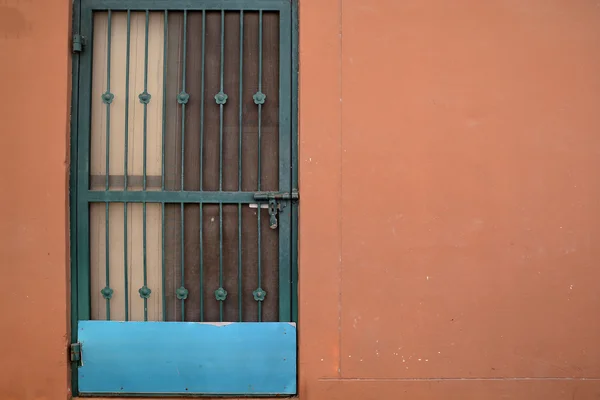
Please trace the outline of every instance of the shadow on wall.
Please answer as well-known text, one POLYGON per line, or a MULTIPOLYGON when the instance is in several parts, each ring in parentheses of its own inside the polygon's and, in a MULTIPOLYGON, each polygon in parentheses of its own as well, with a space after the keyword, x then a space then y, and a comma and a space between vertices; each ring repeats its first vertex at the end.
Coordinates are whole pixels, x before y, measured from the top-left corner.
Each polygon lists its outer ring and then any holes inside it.
POLYGON ((4 5, 0 5, 0 38, 7 39, 18 39, 28 34, 31 30, 31 26, 21 11, 16 8, 4 5))

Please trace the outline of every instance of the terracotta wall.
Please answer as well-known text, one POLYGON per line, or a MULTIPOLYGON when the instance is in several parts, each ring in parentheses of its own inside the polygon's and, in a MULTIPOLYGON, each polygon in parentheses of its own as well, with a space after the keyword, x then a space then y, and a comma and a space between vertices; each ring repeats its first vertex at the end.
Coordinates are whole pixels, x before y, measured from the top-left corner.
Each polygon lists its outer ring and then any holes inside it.
POLYGON ((312 399, 592 399, 600 397, 600 298, 599 293, 600 181, 600 8, 596 1, 565 0, 453 1, 344 0, 301 5, 301 276, 302 390, 312 399))
MULTIPOLYGON (((305 1, 300 4, 301 33, 300 132, 301 167, 300 290, 300 398, 309 400, 364 399, 593 399, 600 396, 599 246, 600 154, 600 9, 594 0, 419 1, 379 0, 305 1)), ((0 154, 2 198, 0 230, 0 306, 2 333, 0 345, 0 399, 61 400, 67 397, 68 288, 67 171, 69 72, 69 0, 0 0, 0 75, 2 79, 0 154)))
POLYGON ((67 373, 68 281, 68 136, 71 62, 69 52, 70 0, 0 0, 0 189, 0 400, 55 400, 67 398, 67 373))

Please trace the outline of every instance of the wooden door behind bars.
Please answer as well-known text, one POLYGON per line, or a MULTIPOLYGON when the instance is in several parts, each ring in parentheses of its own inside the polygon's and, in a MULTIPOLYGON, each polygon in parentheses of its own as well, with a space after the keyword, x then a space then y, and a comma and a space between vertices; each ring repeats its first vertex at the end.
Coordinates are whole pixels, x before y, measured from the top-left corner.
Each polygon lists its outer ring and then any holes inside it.
MULTIPOLYGON (((271 12, 194 12, 161 12, 111 12, 94 13, 90 154, 90 190, 97 191, 279 191, 279 118, 280 114, 279 87, 279 14, 271 12), (150 93, 149 102, 139 96, 150 93)), ((91 319, 133 321, 279 321, 279 230, 270 229, 268 210, 254 204, 205 204, 147 203, 99 202, 90 204, 90 247, 91 319)))

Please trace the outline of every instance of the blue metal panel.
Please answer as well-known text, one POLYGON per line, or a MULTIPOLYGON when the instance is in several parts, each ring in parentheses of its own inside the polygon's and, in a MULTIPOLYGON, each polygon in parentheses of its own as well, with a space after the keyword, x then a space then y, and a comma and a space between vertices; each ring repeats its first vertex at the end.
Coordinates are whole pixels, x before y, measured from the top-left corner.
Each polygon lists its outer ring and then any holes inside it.
POLYGON ((296 393, 296 326, 290 323, 232 323, 144 322, 80 321, 78 325, 78 336, 82 351, 82 365, 78 368, 79 388, 80 394, 170 394, 241 395, 287 395, 296 393))

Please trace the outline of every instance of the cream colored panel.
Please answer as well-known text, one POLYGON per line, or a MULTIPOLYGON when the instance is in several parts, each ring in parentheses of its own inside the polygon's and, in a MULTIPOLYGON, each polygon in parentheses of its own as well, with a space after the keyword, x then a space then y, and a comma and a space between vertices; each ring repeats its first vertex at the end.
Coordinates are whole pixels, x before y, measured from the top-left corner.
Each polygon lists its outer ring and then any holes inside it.
MULTIPOLYGON (((146 110, 146 177, 160 177, 162 166, 161 162, 162 150, 162 127, 164 31, 164 13, 150 13, 148 30, 148 55, 147 90, 151 97, 146 110)), ((139 101, 139 96, 144 90, 145 62, 145 13, 131 13, 130 93, 129 138, 129 175, 142 177, 144 170, 144 105, 139 101)), ((148 204, 146 211, 146 254, 147 286, 153 291, 147 302, 147 320, 162 320, 162 277, 161 212, 159 204, 148 204)), ((131 205, 130 221, 132 232, 130 246, 130 281, 132 296, 130 303, 131 320, 144 320, 144 302, 138 293, 143 284, 143 207, 140 203, 131 205)), ((130 179, 129 190, 143 190, 141 180, 130 179)), ((161 189, 156 186, 148 186, 148 190, 161 189)))
MULTIPOLYGON (((162 258, 161 215, 161 204, 146 204, 146 211, 146 286, 152 291, 146 303, 148 320, 153 321, 162 320, 162 258)), ((131 295, 129 306, 130 320, 143 321, 145 308, 144 300, 140 295, 139 291, 144 285, 143 207, 140 203, 128 204, 128 229, 130 233, 128 243, 129 269, 129 288, 131 295)))
POLYGON ((93 68, 91 100, 91 129, 90 144, 91 148, 90 161, 91 188, 94 190, 102 190, 105 186, 105 180, 101 179, 94 179, 94 177, 103 177, 106 173, 106 164, 105 160, 106 150, 106 106, 102 100, 102 94, 106 91, 107 75, 107 34, 108 30, 107 23, 107 13, 94 13, 93 54, 93 68))
POLYGON ((158 321, 163 319, 163 289, 162 284, 163 280, 162 261, 163 256, 162 241, 162 204, 147 204, 147 254, 148 286, 152 288, 153 293, 148 302, 148 320, 158 321))
MULTIPOLYGON (((128 296, 128 320, 144 321, 144 301, 139 292, 144 285, 143 207, 141 203, 128 204, 127 214, 127 293, 125 289, 124 248, 125 240, 123 203, 111 203, 109 209, 109 278, 108 285, 113 291, 109 304, 110 310, 110 320, 124 321, 126 317, 125 296, 128 296)), ((106 273, 106 214, 105 203, 93 203, 90 209, 90 260, 91 282, 91 318, 95 320, 107 320, 107 303, 101 292, 107 286, 106 273)), ((146 204, 146 286, 151 289, 151 294, 147 301, 147 318, 151 321, 162 321, 162 235, 161 204, 146 204)))
MULTIPOLYGON (((148 105, 147 146, 147 175, 160 179, 162 172, 162 145, 163 109, 164 37, 164 13, 150 13, 149 36, 148 85, 148 90, 152 95, 152 99, 148 105)), ((160 190, 159 186, 151 186, 147 190, 160 190)))
MULTIPOLYGON (((127 13, 112 12, 111 21, 111 53, 110 90, 114 97, 110 107, 110 129, 109 166, 111 190, 123 190, 123 181, 125 158, 125 127, 127 122, 128 132, 128 162, 129 190, 142 190, 144 138, 144 106, 137 97, 144 91, 145 13, 131 13, 130 24, 130 49, 129 88, 126 87, 127 31, 127 13), (126 90, 129 90, 128 121, 125 120, 126 90)), ((109 245, 108 249, 110 286, 113 292, 110 302, 110 320, 125 320, 125 276, 127 274, 128 320, 144 320, 144 300, 140 297, 139 290, 144 284, 144 262, 143 241, 144 233, 143 204, 127 204, 127 244, 124 235, 125 223, 123 203, 113 203, 109 209, 109 245)), ((147 90, 152 96, 146 111, 146 177, 155 177, 152 182, 161 182, 162 132, 164 13, 151 13, 149 17, 147 90)), ((96 13, 94 17, 94 59, 92 85, 91 160, 90 171, 93 190, 104 190, 106 169, 106 106, 101 99, 107 88, 107 49, 108 19, 106 13, 96 13)), ((162 281, 161 204, 146 204, 146 284, 152 291, 147 303, 147 320, 162 320, 162 281)), ((106 211, 103 203, 92 205, 90 211, 90 254, 92 319, 106 319, 106 301, 100 292, 106 285, 106 211)), ((160 190, 160 184, 148 186, 147 190, 160 190)))
MULTIPOLYGON (((114 94, 114 98, 110 106, 110 138, 109 161, 109 172, 111 177, 118 178, 124 176, 124 167, 125 129, 126 81, 126 66, 127 44, 126 40, 127 30, 127 17, 125 12, 113 12, 111 19, 111 60, 110 83, 110 91, 114 94)), ((110 190, 123 190, 124 184, 122 179, 110 179, 110 190)))
POLYGON ((108 280, 106 274, 106 203, 93 203, 90 208, 90 266, 92 319, 99 320, 109 319, 118 321, 125 319, 125 291, 124 278, 125 270, 124 265, 123 212, 123 203, 110 203, 108 226, 109 241, 108 256, 109 261, 108 280), (108 304, 102 295, 102 290, 108 286, 113 292, 108 304))
MULTIPOLYGON (((129 113, 128 174, 133 175, 141 176, 143 172, 143 123, 144 105, 140 103, 139 96, 144 90, 144 47, 145 25, 145 14, 140 12, 131 13, 131 33, 130 66, 129 71, 130 75, 129 86, 130 93, 129 102, 129 113)), ((128 190, 141 190, 143 185, 138 181, 133 183, 129 180, 128 190)))
MULTIPOLYGON (((147 91, 152 97, 147 105, 146 124, 146 171, 147 181, 151 177, 160 177, 161 173, 163 109, 163 79, 164 47, 164 13, 151 13, 149 18, 148 41, 148 60, 147 91)), ((130 178, 129 190, 142 190, 142 182, 139 177, 143 177, 144 167, 144 106, 139 99, 139 95, 144 92, 145 62, 145 13, 141 12, 131 13, 130 91, 129 140, 129 175, 135 176, 139 179, 130 178)), ((158 190, 157 185, 150 185, 147 190, 158 190)))
POLYGON ((113 290, 113 294, 110 303, 110 314, 111 320, 125 321, 125 295, 126 293, 124 281, 125 271, 124 247, 125 243, 124 236, 124 207, 123 203, 111 203, 109 209, 109 240, 110 246, 109 250, 110 272, 110 286, 113 290))
POLYGON ((105 188, 106 180, 106 154, 107 134, 110 142, 109 156, 110 190, 116 190, 123 189, 124 161, 125 102, 126 94, 125 76, 126 72, 126 56, 127 52, 126 39, 126 13, 112 13, 110 31, 111 36, 110 51, 110 74, 108 74, 108 13, 96 13, 94 17, 93 66, 92 89, 91 153, 90 178, 92 190, 101 190, 105 188), (109 106, 102 101, 102 95, 109 92, 114 96, 109 106), (110 127, 107 133, 107 123, 110 127))
POLYGON ((90 205, 90 273, 91 285, 90 289, 91 303, 91 320, 106 320, 106 303, 100 291, 106 286, 105 275, 106 262, 105 217, 105 203, 95 203, 90 205))
MULTIPOLYGON (((144 286, 143 273, 143 208, 142 204, 137 203, 128 205, 128 230, 130 234, 128 242, 128 261, 129 267, 128 272, 129 290, 131 294, 131 299, 129 303, 129 316, 132 321, 144 321, 144 302, 139 293, 140 288, 144 286)), ((152 291, 152 286, 148 286, 152 291)))

